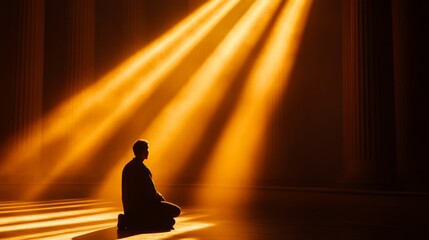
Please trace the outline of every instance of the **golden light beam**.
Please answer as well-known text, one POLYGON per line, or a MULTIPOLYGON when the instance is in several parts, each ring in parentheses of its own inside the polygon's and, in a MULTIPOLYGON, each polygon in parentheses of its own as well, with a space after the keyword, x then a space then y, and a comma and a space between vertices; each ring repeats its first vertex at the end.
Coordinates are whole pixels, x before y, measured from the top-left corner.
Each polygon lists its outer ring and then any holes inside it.
POLYGON ((117 220, 117 215, 121 212, 117 211, 111 211, 113 212, 95 214, 83 216, 77 216, 66 218, 51 220, 42 221, 36 222, 31 222, 23 224, 8 225, 0 226, 0 232, 16 231, 21 230, 25 230, 41 228, 50 227, 56 227, 65 226, 73 224, 80 224, 84 223, 87 224, 91 224, 92 222, 112 220, 117 220))
MULTIPOLYGON (((264 140, 264 134, 269 121, 270 113, 274 107, 278 98, 285 90, 295 58, 312 0, 289 0, 286 4, 274 26, 272 31, 259 57, 256 62, 234 113, 223 132, 210 159, 204 174, 203 183, 212 186, 229 187, 234 186, 247 186, 251 184, 255 169, 264 159, 259 159, 259 151, 264 140)), ((206 203, 216 203, 225 204, 238 203, 242 204, 246 196, 241 192, 231 189, 226 191, 224 187, 221 193, 211 188, 206 188, 196 194, 200 201, 206 203)))
MULTIPOLYGON (((106 112, 102 121, 98 123, 93 123, 88 125, 88 131, 81 129, 80 131, 84 136, 78 137, 80 140, 58 163, 48 174, 44 176, 43 181, 48 183, 63 173, 70 165, 74 164, 78 161, 82 164, 83 158, 90 159, 103 145, 99 143, 107 136, 111 135, 115 131, 117 126, 125 122, 136 111, 139 104, 145 101, 154 88, 160 84, 162 79, 169 75, 177 65, 181 63, 185 57, 210 31, 239 1, 228 1, 217 10, 216 14, 212 16, 204 22, 191 34, 186 36, 187 41, 181 44, 177 43, 174 49, 169 56, 165 56, 164 61, 158 66, 147 73, 143 73, 139 78, 145 79, 141 83, 133 89, 129 89, 126 95, 114 109, 112 112, 106 112)), ((29 199, 37 197, 44 189, 45 185, 39 185, 26 192, 24 198, 29 199)))
POLYGON ((87 203, 83 204, 74 204, 55 206, 50 205, 44 206, 35 207, 27 206, 23 206, 19 209, 14 208, 11 210, 5 210, 4 208, 0 208, 0 214, 16 213, 33 212, 49 210, 72 209, 70 208, 74 208, 89 207, 100 205, 102 205, 105 203, 87 203))
POLYGON ((114 208, 110 207, 105 207, 101 208, 95 208, 79 210, 74 210, 55 212, 46 213, 42 213, 27 215, 12 216, 6 217, 2 217, 0 220, 0 226, 3 225, 8 224, 8 225, 20 222, 38 221, 52 219, 57 218, 61 218, 73 216, 84 215, 96 213, 106 212, 114 210, 114 208))
MULTIPOLYGON (((140 90, 148 94, 149 90, 153 89, 154 80, 141 82, 141 78, 137 76, 143 72, 148 72, 165 61, 165 56, 175 53, 178 46, 184 45, 188 44, 188 36, 193 32, 199 30, 201 22, 205 21, 207 17, 211 15, 222 2, 220 1, 210 1, 202 7, 160 38, 136 54, 107 75, 94 84, 64 103, 42 119, 40 123, 35 124, 36 128, 43 123, 43 138, 42 146, 48 146, 57 139, 67 134, 77 122, 84 123, 88 116, 97 117, 92 113, 102 106, 109 107, 116 106, 118 102, 121 107, 122 98, 128 91, 128 90, 136 85, 140 86, 140 90), (74 118, 70 118, 70 113, 78 111, 74 118)), ((38 147, 35 143, 39 141, 39 135, 31 135, 26 138, 19 141, 30 143, 24 145, 29 147, 23 151, 8 151, 1 167, 0 172, 7 174, 14 171, 15 167, 34 157, 39 150, 31 146, 38 147)), ((102 119, 111 111, 106 111, 98 119, 102 119)), ((85 130, 91 130, 92 125, 86 128, 85 130)))
POLYGON ((156 160, 152 164, 154 171, 158 170, 161 173, 160 178, 168 180, 181 170, 181 166, 185 163, 184 161, 194 149, 203 136, 203 132, 208 126, 209 121, 214 115, 216 109, 226 94, 234 79, 239 71, 243 66, 257 42, 261 37, 281 0, 272 0, 270 1, 255 1, 252 6, 248 11, 232 29, 225 40, 220 44, 216 50, 178 95, 163 111, 150 127, 141 136, 147 136, 153 143, 154 147, 151 153, 156 160), (182 143, 186 143, 186 147, 180 153, 174 152, 174 165, 170 171, 166 171, 166 165, 163 159, 173 157, 168 152, 171 146, 175 145, 178 140, 182 143), (190 129, 188 124, 192 124, 192 134, 182 137, 183 129, 190 129))
MULTIPOLYGON (((186 157, 194 148, 215 111, 216 107, 222 99, 235 76, 244 63, 268 24, 281 0, 273 0, 269 1, 255 1, 251 7, 241 19, 233 27, 226 37, 181 90, 175 97, 162 111, 145 132, 140 135, 150 139, 151 145, 151 157, 156 160, 150 163, 157 175, 157 179, 165 179, 180 170, 181 165, 186 157), (174 167, 168 168, 164 158, 170 146, 180 140, 181 144, 187 143, 182 152, 174 152, 174 167), (180 137, 180 132, 192 121, 192 136, 187 136, 185 140, 180 137)), ((127 159, 118 162, 106 183, 117 182, 120 177, 120 171, 127 159)), ((101 192, 106 192, 107 187, 111 190, 107 183, 101 192)))
POLYGON ((0 203, 0 210, 12 209, 29 208, 36 207, 49 206, 53 206, 69 204, 69 206, 75 206, 75 204, 100 204, 103 202, 96 200, 63 200, 57 201, 59 200, 52 200, 54 201, 34 202, 25 202, 17 201, 5 203, 0 203))

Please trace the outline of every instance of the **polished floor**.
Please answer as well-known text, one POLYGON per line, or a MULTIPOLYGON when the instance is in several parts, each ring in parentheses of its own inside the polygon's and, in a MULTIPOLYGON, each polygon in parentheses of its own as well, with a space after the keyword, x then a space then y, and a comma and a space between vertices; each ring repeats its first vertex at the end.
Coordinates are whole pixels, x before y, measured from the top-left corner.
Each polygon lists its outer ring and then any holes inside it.
POLYGON ((32 202, 10 201, 0 202, 0 239, 73 239, 77 240, 132 239, 181 239, 194 240, 217 239, 255 239, 410 239, 429 239, 429 196, 425 194, 321 191, 315 190, 286 190, 270 189, 258 191, 254 198, 260 200, 246 206, 220 207, 208 207, 184 206, 182 215, 178 217, 174 230, 167 232, 145 232, 117 231, 116 226, 117 213, 122 212, 117 203, 92 199, 68 199, 32 202))

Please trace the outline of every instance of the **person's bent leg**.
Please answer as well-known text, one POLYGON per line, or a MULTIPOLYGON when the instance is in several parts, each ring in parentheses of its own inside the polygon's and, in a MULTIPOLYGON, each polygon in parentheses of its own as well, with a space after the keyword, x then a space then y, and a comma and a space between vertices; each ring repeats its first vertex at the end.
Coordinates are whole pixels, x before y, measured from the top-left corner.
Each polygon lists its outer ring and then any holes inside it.
POLYGON ((174 204, 167 202, 162 202, 155 205, 144 209, 127 214, 127 228, 132 229, 152 230, 156 231, 160 230, 161 231, 174 229, 173 226, 175 223, 174 217, 180 215, 180 207, 174 204))
POLYGON ((163 202, 160 202, 159 210, 161 215, 172 218, 174 218, 180 215, 181 211, 181 208, 178 206, 172 203, 165 201, 161 201, 163 202))

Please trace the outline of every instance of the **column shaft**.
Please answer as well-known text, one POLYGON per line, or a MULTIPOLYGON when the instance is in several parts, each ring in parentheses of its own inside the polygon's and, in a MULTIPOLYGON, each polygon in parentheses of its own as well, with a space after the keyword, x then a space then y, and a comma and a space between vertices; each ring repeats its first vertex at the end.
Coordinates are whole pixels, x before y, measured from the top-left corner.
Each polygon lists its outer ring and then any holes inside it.
POLYGON ((29 157, 32 159, 26 159, 30 167, 21 171, 17 174, 22 175, 21 180, 29 178, 30 182, 40 172, 33 166, 39 166, 41 135, 41 125, 37 123, 41 119, 42 109, 42 98, 44 50, 44 0, 19 0, 19 13, 17 57, 15 80, 15 92, 14 107, 15 111, 14 118, 14 138, 12 143, 13 149, 16 153, 25 153, 26 149, 31 148, 36 149, 36 154, 29 157))
POLYGON ((123 8, 123 14, 124 22, 123 20, 124 28, 124 48, 125 58, 133 54, 142 48, 145 42, 145 32, 146 28, 145 23, 145 2, 137 0, 122 0, 123 8))
POLYGON ((424 9, 427 9, 427 5, 424 1, 412 0, 392 0, 394 62, 396 114, 397 150, 398 168, 398 173, 402 184, 406 189, 413 190, 423 190, 428 188, 429 179, 427 173, 429 169, 428 159, 429 139, 429 110, 429 97, 425 91, 426 79, 425 77, 428 64, 427 56, 428 52, 427 42, 429 39, 425 34, 428 30, 428 16, 424 9))
POLYGON ((343 0, 343 86, 344 108, 344 143, 346 166, 346 181, 349 186, 374 189, 389 188, 394 185, 396 172, 395 153, 394 114, 394 92, 392 50, 392 36, 391 27, 390 0, 343 0))

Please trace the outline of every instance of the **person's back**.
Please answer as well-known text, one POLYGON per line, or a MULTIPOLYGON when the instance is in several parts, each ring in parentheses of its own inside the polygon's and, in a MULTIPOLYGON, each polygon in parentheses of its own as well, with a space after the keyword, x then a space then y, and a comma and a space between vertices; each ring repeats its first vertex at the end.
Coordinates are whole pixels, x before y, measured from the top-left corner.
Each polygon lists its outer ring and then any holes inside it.
POLYGON ((142 212, 145 208, 149 207, 157 202, 155 200, 156 192, 151 176, 150 170, 141 162, 134 158, 124 167, 122 174, 122 199, 125 215, 128 215, 134 212, 142 212))
POLYGON ((148 142, 145 140, 137 140, 133 147, 133 151, 135 156, 129 163, 127 163, 122 172, 122 201, 125 215, 120 214, 118 217, 118 229, 137 228, 144 228, 170 230, 175 222, 173 218, 178 216, 181 210, 177 205, 164 201, 165 200, 161 194, 157 192, 152 179, 152 175, 150 171, 142 162, 148 157, 148 142))

